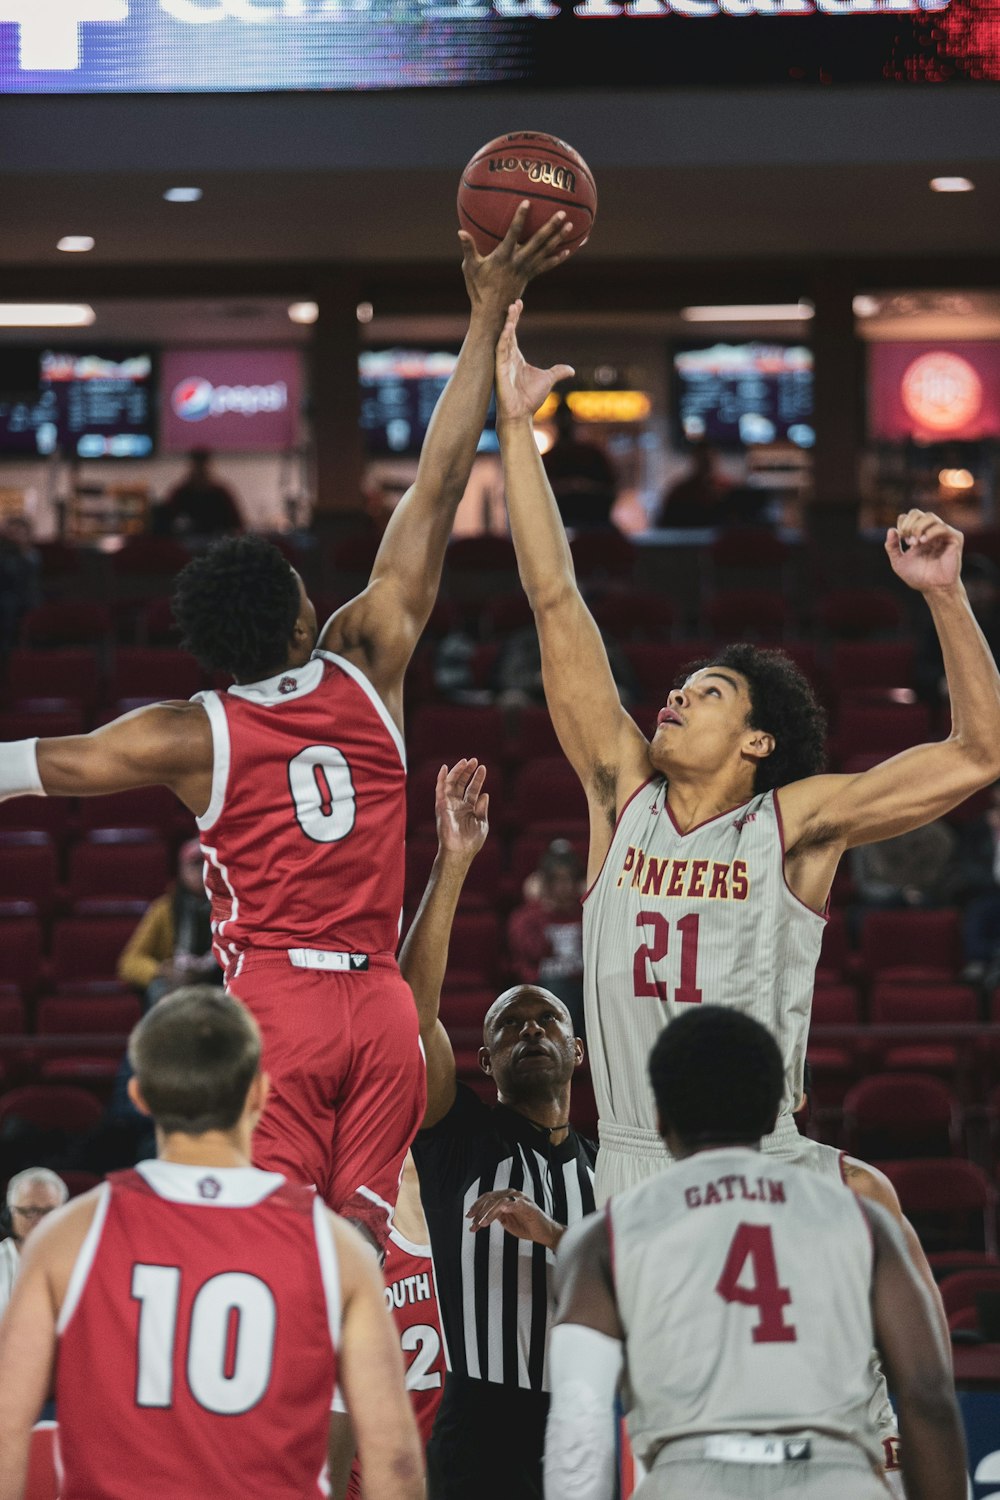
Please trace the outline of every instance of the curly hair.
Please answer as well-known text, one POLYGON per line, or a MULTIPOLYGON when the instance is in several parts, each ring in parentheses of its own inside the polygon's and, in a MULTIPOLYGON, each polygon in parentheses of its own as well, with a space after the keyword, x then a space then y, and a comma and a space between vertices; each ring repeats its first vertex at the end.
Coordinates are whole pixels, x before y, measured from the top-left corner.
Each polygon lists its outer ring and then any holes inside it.
POLYGON ((713 656, 691 663, 682 669, 678 681, 683 682, 693 673, 711 666, 727 667, 740 673, 748 683, 750 702, 747 726, 773 736, 776 745, 771 755, 759 761, 755 772, 754 793, 759 794, 821 772, 825 764, 826 716, 806 678, 790 658, 780 651, 763 649, 747 643, 727 645, 713 656))
POLYGON ((222 539, 185 566, 176 580, 172 603, 174 615, 182 635, 182 643, 207 670, 228 672, 239 682, 250 682, 278 669, 285 661, 300 608, 299 588, 294 572, 280 550, 256 535, 222 539))
POLYGON ((673 1130, 684 1143, 708 1142, 729 1143, 755 1142, 773 1128, 784 1092, 784 1067, 778 1046, 769 1030, 742 1012, 720 1006, 700 1005, 669 1022, 655 1043, 649 1059, 649 1076, 663 1128, 673 1130))

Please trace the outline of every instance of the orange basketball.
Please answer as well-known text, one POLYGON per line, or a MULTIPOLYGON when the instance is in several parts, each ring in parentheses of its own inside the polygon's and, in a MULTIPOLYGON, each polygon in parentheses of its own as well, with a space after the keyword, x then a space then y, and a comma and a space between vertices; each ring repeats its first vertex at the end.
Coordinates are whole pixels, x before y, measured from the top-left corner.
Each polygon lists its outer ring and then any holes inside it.
POLYGON ((565 142, 549 134, 537 132, 514 132, 493 140, 474 155, 463 172, 458 193, 458 214, 461 227, 471 234, 480 253, 486 255, 504 238, 518 204, 525 199, 532 201, 523 238, 531 238, 558 209, 565 209, 574 231, 563 246, 572 253, 585 244, 591 232, 596 214, 597 201, 595 180, 581 155, 565 142))

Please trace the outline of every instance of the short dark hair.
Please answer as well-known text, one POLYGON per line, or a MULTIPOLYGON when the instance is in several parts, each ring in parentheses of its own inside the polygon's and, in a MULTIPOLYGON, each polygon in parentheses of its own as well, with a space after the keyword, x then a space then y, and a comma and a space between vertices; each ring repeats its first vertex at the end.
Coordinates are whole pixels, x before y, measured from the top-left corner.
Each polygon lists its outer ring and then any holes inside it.
POLYGON ((663 1130, 672 1130, 683 1142, 754 1143, 773 1129, 784 1093, 784 1068, 778 1045, 767 1028, 743 1013, 722 1006, 701 1005, 669 1022, 653 1047, 649 1061, 649 1074, 663 1130))
POLYGON ((825 764, 826 716, 806 678, 792 660, 781 651, 764 649, 747 643, 736 643, 723 647, 717 654, 687 665, 678 676, 681 683, 693 673, 711 666, 727 667, 738 672, 747 680, 750 698, 748 726, 773 736, 776 745, 771 755, 757 762, 753 792, 759 794, 821 772, 825 764))
POLYGON ((173 597, 173 613, 182 634, 182 645, 192 652, 205 669, 230 673, 238 681, 253 681, 284 665, 301 604, 296 576, 286 558, 274 545, 257 535, 223 538, 187 564, 177 577, 173 597))
POLYGON ((211 1130, 230 1130, 241 1117, 251 1083, 261 1068, 261 1039, 254 1019, 236 999, 215 986, 194 985, 182 987, 156 1004, 131 1033, 128 1054, 140 1090, 154 1120, 162 1131, 199 1135, 211 1130))

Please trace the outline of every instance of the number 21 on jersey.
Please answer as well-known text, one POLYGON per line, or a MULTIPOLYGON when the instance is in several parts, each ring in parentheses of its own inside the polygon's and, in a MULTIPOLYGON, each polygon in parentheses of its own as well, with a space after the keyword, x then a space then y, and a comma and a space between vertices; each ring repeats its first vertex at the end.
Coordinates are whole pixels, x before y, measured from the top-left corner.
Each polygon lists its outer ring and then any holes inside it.
POLYGON ((689 913, 673 923, 673 934, 669 920, 659 911, 640 911, 636 917, 636 927, 646 938, 636 949, 633 960, 634 993, 636 997, 658 998, 662 1003, 672 998, 678 1004, 700 1004, 704 997, 697 983, 698 948, 700 916, 696 913, 689 913), (676 954, 677 958, 676 970, 679 982, 672 995, 667 982, 653 976, 652 965, 676 954))

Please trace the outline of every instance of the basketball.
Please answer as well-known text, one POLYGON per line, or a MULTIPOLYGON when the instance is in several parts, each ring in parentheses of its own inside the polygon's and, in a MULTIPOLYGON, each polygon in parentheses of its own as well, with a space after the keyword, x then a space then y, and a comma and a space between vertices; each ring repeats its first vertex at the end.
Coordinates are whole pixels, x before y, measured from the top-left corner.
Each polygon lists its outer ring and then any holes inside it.
POLYGON ((566 210, 575 232, 562 247, 573 253, 584 245, 590 235, 596 215, 597 198, 595 180, 582 156, 561 139, 545 133, 523 131, 500 136, 477 151, 463 171, 458 194, 458 214, 461 227, 470 233, 480 254, 489 254, 504 237, 520 201, 532 201, 523 236, 528 240, 560 209, 566 210))

